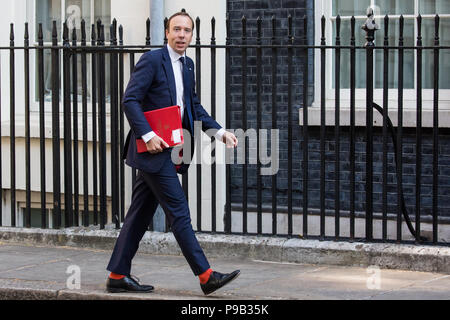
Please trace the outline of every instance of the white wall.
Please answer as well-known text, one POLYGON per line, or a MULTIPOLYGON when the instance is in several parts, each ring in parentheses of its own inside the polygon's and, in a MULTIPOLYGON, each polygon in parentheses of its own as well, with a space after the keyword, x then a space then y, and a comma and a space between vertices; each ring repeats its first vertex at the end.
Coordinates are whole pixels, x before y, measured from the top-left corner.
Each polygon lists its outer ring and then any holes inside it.
MULTIPOLYGON (((195 21, 198 16, 200 19, 200 34, 201 44, 206 45, 211 43, 211 20, 213 16, 216 21, 215 34, 216 44, 224 44, 226 36, 226 0, 217 1, 199 0, 194 1, 180 0, 173 1, 166 1, 165 8, 166 17, 170 17, 174 13, 180 11, 184 8, 191 16, 195 21)), ((224 49, 216 49, 216 120, 225 128, 225 53, 224 49)), ((211 99, 211 60, 210 49, 201 49, 201 102, 205 109, 210 113, 211 99)), ((211 225, 211 166, 203 164, 202 169, 202 177, 201 181, 202 189, 202 229, 210 231, 211 225)), ((223 217, 225 201, 225 166, 217 163, 217 191, 216 195, 217 199, 216 203, 217 213, 217 230, 223 230, 223 217)), ((196 183, 197 177, 196 162, 189 168, 189 203, 192 221, 194 228, 197 226, 197 196, 196 191, 197 187, 196 183)), ((219 141, 216 146, 216 157, 224 156, 225 150, 224 145, 219 141)), ((195 49, 190 48, 186 54, 193 59, 194 63, 196 62, 195 49)), ((197 30, 195 28, 191 44, 194 45, 196 41, 197 30)), ((205 154, 210 154, 210 150, 207 146, 204 150, 205 154)), ((204 134, 203 138, 206 144, 209 138, 204 134)), ((198 151, 196 148, 195 160, 198 151)), ((203 158, 210 158, 202 155, 203 158)), ((221 163, 225 163, 224 159, 221 163)))
MULTIPOLYGON (((195 1, 178 0, 165 1, 165 17, 169 18, 174 13, 179 11, 183 8, 191 15, 194 20, 199 17, 201 21, 200 36, 202 44, 210 44, 211 34, 211 18, 216 17, 216 30, 215 35, 217 44, 225 44, 226 28, 225 22, 226 12, 226 0, 216 1, 199 0, 195 1)), ((126 2, 118 0, 112 0, 112 17, 116 17, 118 24, 122 24, 124 28, 124 44, 139 45, 144 44, 145 38, 145 23, 150 14, 149 0, 142 0, 134 1, 132 7, 126 2)), ((216 74, 216 120, 225 127, 225 49, 217 49, 216 74)), ((211 91, 211 74, 210 70, 211 60, 209 49, 202 49, 201 56, 202 69, 201 74, 202 81, 201 94, 201 101, 206 110, 210 113, 211 91)), ((206 230, 210 228, 211 194, 211 186, 210 182, 211 172, 211 167, 203 164, 202 175, 202 210, 203 214, 202 225, 206 230)), ((225 165, 217 165, 217 185, 222 187, 217 190, 217 226, 220 231, 222 227, 222 218, 225 201, 225 165)), ((189 171, 189 201, 194 228, 196 228, 197 199, 196 188, 196 167, 194 162, 189 171)), ((131 181, 130 176, 131 170, 126 170, 127 190, 126 200, 131 198, 130 189, 131 181)), ((224 147, 222 143, 218 143, 216 149, 216 156, 224 155, 224 147)), ((188 49, 188 55, 195 61, 195 49, 188 49)), ((196 30, 194 30, 194 35, 191 44, 195 44, 196 30)), ((126 57, 125 70, 129 70, 128 60, 126 57)), ((210 153, 210 149, 205 148, 205 153, 210 153)), ((136 55, 136 63, 141 55, 136 55)), ((130 75, 126 74, 126 82, 130 75)), ((126 208, 130 203, 126 201, 126 208)), ((205 142, 208 138, 204 136, 205 142)))
MULTIPOLYGON (((211 37, 211 19, 214 15, 216 21, 216 44, 225 44, 225 28, 226 0, 214 1, 199 0, 195 1, 179 0, 172 1, 165 0, 165 13, 167 17, 183 8, 195 19, 199 17, 201 21, 201 34, 202 44, 209 44, 211 37)), ((146 27, 146 21, 150 14, 150 0, 135 0, 128 2, 121 0, 111 0, 111 17, 117 19, 118 25, 123 25, 125 45, 145 45, 146 27)), ((34 38, 34 25, 33 0, 0 0, 2 7, 0 14, 0 46, 9 46, 9 39, 10 23, 15 23, 15 46, 23 46, 24 22, 29 22, 31 45, 34 38)), ((16 114, 16 184, 18 190, 25 190, 24 123, 24 81, 23 54, 18 50, 16 54, 15 82, 16 114)), ((1 83, 2 149, 1 155, 3 171, 2 180, 3 188, 8 188, 10 182, 9 145, 10 93, 9 50, 0 50, 1 83)), ((216 108, 216 118, 221 125, 225 127, 225 54, 224 49, 217 49, 216 108)), ((201 58, 202 69, 201 74, 202 80, 201 97, 202 103, 206 110, 210 111, 211 94, 210 49, 202 49, 201 58)), ((202 227, 206 230, 210 229, 211 187, 210 182, 211 170, 209 165, 203 165, 202 176, 202 194, 203 222, 202 227)), ((217 165, 217 179, 219 187, 217 193, 217 229, 222 230, 222 217, 225 198, 225 165, 217 165)), ((47 192, 51 192, 52 182, 51 112, 46 114, 46 144, 47 192)), ((32 177, 32 190, 39 191, 40 172, 39 153, 39 139, 32 139, 32 172, 37 175, 32 177)), ((189 173, 189 199, 194 228, 196 227, 196 167, 194 161, 189 173)), ((37 107, 31 116, 31 137, 39 138, 39 131, 37 107)), ((126 177, 126 210, 130 206, 131 194, 131 169, 127 168, 125 173, 126 177)), ((129 57, 125 55, 125 86, 129 78, 129 57)), ((222 143, 217 143, 216 152, 218 157, 224 154, 224 147, 222 143)), ((34 103, 34 76, 31 74, 32 103, 34 103)), ((195 61, 195 50, 189 49, 187 54, 195 61)), ((31 72, 35 69, 34 59, 31 55, 30 64, 31 72)), ((63 154, 61 160, 61 173, 64 177, 63 154)), ((81 119, 79 119, 79 136, 81 139, 81 119)), ((92 182, 90 182, 88 194, 92 194, 92 182)), ((80 142, 79 158, 81 163, 82 150, 80 142)), ((141 55, 137 54, 135 59, 136 63, 141 55)), ((61 120, 61 137, 63 137, 63 129, 61 120)), ((191 43, 195 44, 196 32, 191 43)), ((92 159, 92 154, 90 150, 88 159, 92 159)), ((110 195, 110 184, 106 192, 110 195)), ((82 179, 80 175, 80 187, 82 187, 82 179)), ((109 141, 109 129, 107 129, 107 136, 109 141)), ((107 172, 110 176, 109 162, 107 172)), ((65 184, 61 181, 62 189, 65 184)), ((204 136, 206 142, 208 137, 204 136)))
POLYGON ((111 0, 111 17, 117 19, 118 26, 122 24, 124 32, 124 43, 128 45, 138 45, 145 44, 146 28, 146 21, 150 14, 150 0, 135 0, 131 1, 115 0, 111 0))
MULTIPOLYGON (((10 24, 14 22, 15 46, 24 46, 24 24, 27 20, 26 0, 1 0, 0 27, 0 46, 10 46, 10 24)), ((2 121, 9 119, 10 91, 10 74, 9 70, 10 60, 9 50, 0 50, 0 64, 1 70, 0 74, 1 78, 1 113, 2 121)), ((24 71, 23 66, 23 53, 16 52, 15 61, 16 67, 15 71, 16 99, 16 114, 23 114, 24 110, 23 79, 23 75, 24 71)))

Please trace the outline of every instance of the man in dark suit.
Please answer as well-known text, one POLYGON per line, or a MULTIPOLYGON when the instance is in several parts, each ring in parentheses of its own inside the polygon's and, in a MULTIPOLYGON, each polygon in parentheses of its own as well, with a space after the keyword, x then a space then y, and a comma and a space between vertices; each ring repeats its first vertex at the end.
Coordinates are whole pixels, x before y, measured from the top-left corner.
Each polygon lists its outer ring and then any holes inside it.
POLYGON ((138 249, 139 243, 145 233, 159 202, 167 217, 173 233, 182 251, 194 274, 199 277, 202 291, 206 294, 211 293, 237 277, 241 271, 237 270, 229 274, 223 274, 212 270, 199 244, 192 228, 188 204, 177 174, 186 172, 190 164, 186 163, 175 167, 171 156, 172 148, 154 132, 144 116, 143 112, 175 105, 180 106, 183 127, 192 134, 194 130, 194 121, 202 121, 202 130, 217 129, 216 138, 225 143, 228 148, 236 147, 238 142, 233 133, 224 130, 204 109, 194 91, 195 81, 193 61, 184 54, 191 41, 194 27, 193 19, 183 11, 170 16, 166 28, 168 44, 161 49, 147 52, 141 57, 132 74, 123 99, 123 108, 131 128, 125 144, 124 153, 128 165, 139 170, 133 190, 131 204, 107 268, 110 272, 106 286, 108 292, 149 292, 153 290, 153 286, 139 284, 130 274, 132 260, 138 249), (146 144, 148 153, 137 153, 136 138, 142 138, 146 144))

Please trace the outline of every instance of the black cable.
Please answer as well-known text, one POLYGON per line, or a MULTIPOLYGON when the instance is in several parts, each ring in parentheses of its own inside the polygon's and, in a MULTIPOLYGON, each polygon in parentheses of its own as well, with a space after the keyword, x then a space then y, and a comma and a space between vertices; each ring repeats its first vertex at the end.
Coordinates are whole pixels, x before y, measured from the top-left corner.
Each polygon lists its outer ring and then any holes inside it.
MULTIPOLYGON (((391 120, 387 115, 387 123, 389 130, 391 134, 394 150, 396 169, 396 173, 397 181, 399 181, 399 178, 402 173, 398 170, 397 162, 398 164, 397 145, 397 135, 391 120)), ((412 224, 407 211, 404 198, 402 185, 401 184, 400 189, 401 207, 404 218, 409 230, 412 235, 416 238, 416 232, 412 224)), ((373 102, 373 107, 383 116, 383 108, 377 104, 373 102)), ((420 241, 425 241, 429 240, 426 237, 420 236, 420 241)))

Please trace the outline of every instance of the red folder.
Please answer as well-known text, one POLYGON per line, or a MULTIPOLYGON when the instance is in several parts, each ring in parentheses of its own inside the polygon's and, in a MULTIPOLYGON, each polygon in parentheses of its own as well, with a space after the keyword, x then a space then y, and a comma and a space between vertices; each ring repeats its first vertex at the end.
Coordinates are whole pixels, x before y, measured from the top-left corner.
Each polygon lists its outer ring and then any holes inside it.
MULTIPOLYGON (((171 106, 165 108, 144 112, 144 114, 150 126, 157 136, 158 135, 160 137, 171 147, 183 144, 184 141, 183 136, 183 132, 181 118, 181 112, 179 106, 171 106)), ((148 152, 145 142, 140 138, 136 140, 137 152, 140 153, 148 152)))

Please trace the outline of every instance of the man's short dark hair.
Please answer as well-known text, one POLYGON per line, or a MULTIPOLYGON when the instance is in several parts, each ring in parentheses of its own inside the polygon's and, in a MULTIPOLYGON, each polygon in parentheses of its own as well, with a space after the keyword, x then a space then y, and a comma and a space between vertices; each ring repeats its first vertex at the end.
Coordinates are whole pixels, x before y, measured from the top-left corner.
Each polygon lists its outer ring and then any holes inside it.
POLYGON ((195 26, 194 21, 191 16, 187 13, 183 11, 182 11, 174 14, 169 18, 165 27, 165 29, 169 31, 170 22, 174 17, 179 16, 185 16, 189 18, 191 20, 192 24, 192 31, 193 31, 195 26))

